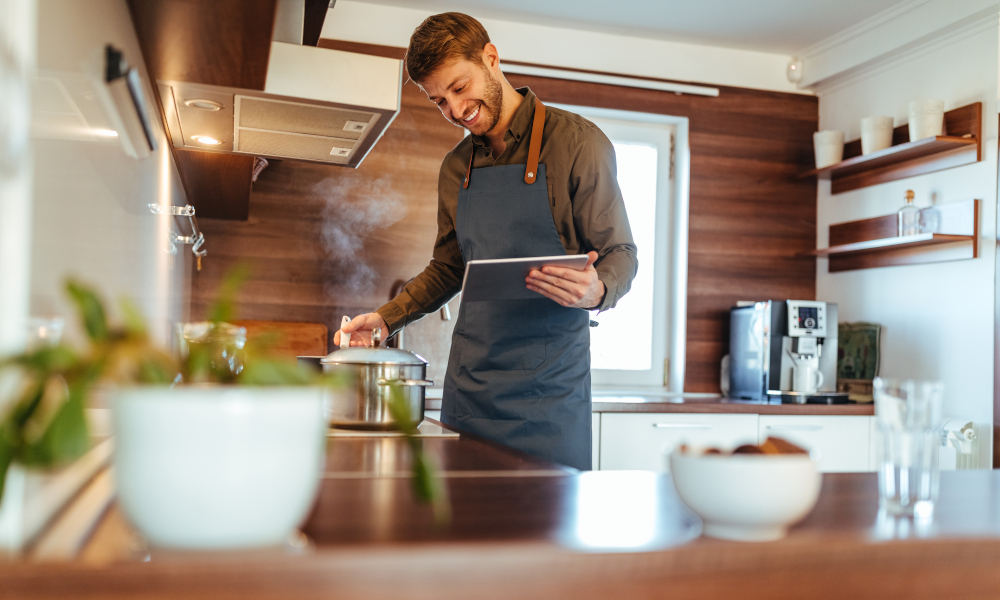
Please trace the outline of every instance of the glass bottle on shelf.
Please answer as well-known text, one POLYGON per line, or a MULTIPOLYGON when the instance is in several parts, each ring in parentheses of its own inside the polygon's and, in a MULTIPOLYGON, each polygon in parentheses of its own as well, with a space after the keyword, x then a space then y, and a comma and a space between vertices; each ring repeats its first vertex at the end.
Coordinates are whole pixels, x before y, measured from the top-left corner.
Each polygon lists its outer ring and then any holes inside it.
POLYGON ((920 210, 915 206, 913 202, 915 195, 912 190, 907 190, 906 195, 906 202, 904 206, 899 209, 897 213, 898 219, 898 235, 901 236, 915 235, 920 233, 920 210))

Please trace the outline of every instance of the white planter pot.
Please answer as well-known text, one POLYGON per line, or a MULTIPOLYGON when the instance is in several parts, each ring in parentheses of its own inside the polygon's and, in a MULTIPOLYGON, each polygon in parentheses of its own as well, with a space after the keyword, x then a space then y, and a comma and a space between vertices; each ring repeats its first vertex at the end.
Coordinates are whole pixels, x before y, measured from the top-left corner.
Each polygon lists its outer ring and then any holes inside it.
POLYGON ((5 554, 13 554, 21 550, 26 541, 25 522, 26 473, 22 466, 15 464, 10 466, 6 473, 3 497, 0 501, 0 558, 5 554))
POLYGON ((120 390, 111 397, 115 443, 114 465, 119 501, 127 517, 155 546, 197 549, 248 548, 283 544, 306 517, 317 492, 325 459, 326 427, 324 408, 327 390, 320 388, 290 387, 263 388, 226 386, 197 386, 172 389, 153 387, 120 390))
POLYGON ((836 164, 842 161, 844 148, 844 132, 835 130, 825 130, 816 132, 813 134, 816 168, 819 169, 836 164))
POLYGON ((944 102, 940 100, 918 100, 910 102, 908 125, 909 129, 910 141, 915 141, 944 134, 944 102))
POLYGON ((862 154, 867 155, 888 148, 892 145, 893 129, 893 118, 886 116, 870 116, 861 119, 861 130, 862 154))

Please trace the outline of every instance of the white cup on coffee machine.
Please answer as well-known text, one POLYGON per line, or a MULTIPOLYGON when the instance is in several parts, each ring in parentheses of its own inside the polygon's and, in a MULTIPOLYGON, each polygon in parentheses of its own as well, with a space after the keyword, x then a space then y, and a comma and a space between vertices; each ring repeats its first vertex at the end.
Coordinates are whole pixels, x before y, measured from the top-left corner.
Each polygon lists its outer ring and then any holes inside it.
POLYGON ((816 393, 824 380, 823 374, 815 364, 803 363, 798 363, 793 367, 792 374, 792 385, 793 391, 808 394, 816 393))

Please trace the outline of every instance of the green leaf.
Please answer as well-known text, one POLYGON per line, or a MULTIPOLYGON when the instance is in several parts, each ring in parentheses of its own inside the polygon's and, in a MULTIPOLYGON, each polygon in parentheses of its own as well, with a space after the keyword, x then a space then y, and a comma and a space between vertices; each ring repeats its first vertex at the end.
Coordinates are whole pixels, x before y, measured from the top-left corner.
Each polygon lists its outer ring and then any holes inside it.
POLYGON ((243 369, 237 380, 238 384, 247 385, 270 386, 285 385, 308 385, 314 383, 317 378, 309 370, 299 366, 296 362, 285 359, 258 358, 245 362, 243 369))
POLYGON ((131 336, 141 338, 146 338, 146 323, 141 311, 135 303, 130 299, 124 297, 120 302, 126 332, 131 336))
POLYGON ((450 519, 450 504, 446 491, 433 463, 424 451, 422 442, 417 436, 419 432, 416 423, 412 417, 404 394, 401 388, 393 387, 390 395, 389 408, 394 420, 407 439, 411 449, 413 465, 412 484, 415 496, 420 502, 431 503, 437 524, 441 526, 447 524, 450 519))
POLYGON ((0 434, 0 504, 2 504, 5 482, 7 472, 13 460, 13 449, 9 446, 1 431, 0 434))
POLYGON ((183 366, 183 378, 186 383, 197 383, 210 381, 211 367, 211 357, 209 353, 210 349, 203 344, 189 343, 189 352, 183 366))
POLYGON ((224 278, 218 289, 216 300, 210 308, 208 314, 208 320, 217 323, 231 321, 235 313, 235 301, 239 290, 250 275, 251 271, 248 265, 240 264, 229 271, 224 278))
POLYGON ((15 431, 20 432, 26 423, 31 419, 41 402, 44 396, 46 379, 36 380, 32 383, 27 385, 21 398, 14 406, 8 418, 10 425, 15 431))
POLYGON ((79 355, 69 347, 63 345, 42 347, 32 352, 13 357, 4 362, 8 364, 15 364, 25 368, 41 372, 62 371, 69 369, 79 361, 79 355))
POLYGON ((176 370, 160 361, 150 358, 140 362, 139 375, 139 379, 141 383, 157 385, 157 384, 168 385, 173 382, 176 377, 176 370))
POLYGON ((90 441, 84 408, 84 400, 91 386, 85 382, 75 382, 69 385, 69 397, 61 406, 38 441, 24 448, 22 462, 28 466, 51 467, 67 463, 83 455, 89 447, 90 441))
POLYGON ((393 418, 398 428, 407 436, 416 435, 416 425, 413 421, 405 396, 400 388, 393 386, 391 389, 389 408, 393 418))
POLYGON ((109 329, 103 303, 96 293, 89 287, 72 279, 67 282, 67 293, 76 305, 86 331, 92 342, 100 342, 108 339, 109 329))

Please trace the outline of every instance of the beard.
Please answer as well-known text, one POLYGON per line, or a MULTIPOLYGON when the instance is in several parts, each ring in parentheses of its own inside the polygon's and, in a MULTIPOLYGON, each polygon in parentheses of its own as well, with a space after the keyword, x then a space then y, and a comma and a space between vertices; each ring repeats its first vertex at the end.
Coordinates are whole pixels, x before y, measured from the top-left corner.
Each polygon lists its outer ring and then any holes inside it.
POLYGON ((474 131, 466 126, 459 118, 455 120, 456 124, 466 128, 475 135, 484 135, 492 130, 498 123, 502 114, 503 98, 503 91, 502 86, 498 79, 493 77, 491 73, 484 68, 484 73, 486 80, 483 98, 479 100, 480 122, 476 125, 476 129, 481 131, 474 131))

